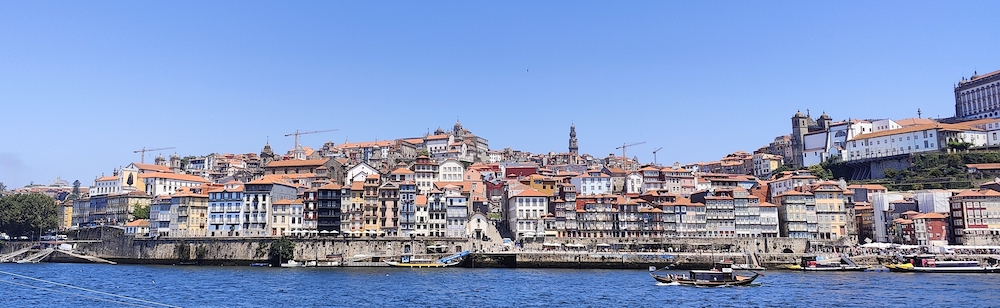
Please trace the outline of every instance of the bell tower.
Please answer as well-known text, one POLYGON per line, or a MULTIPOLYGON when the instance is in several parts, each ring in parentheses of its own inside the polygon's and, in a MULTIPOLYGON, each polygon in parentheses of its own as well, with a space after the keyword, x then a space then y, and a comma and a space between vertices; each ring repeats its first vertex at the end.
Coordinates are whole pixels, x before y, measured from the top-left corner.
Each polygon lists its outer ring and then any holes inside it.
POLYGON ((569 152, 574 155, 578 155, 578 144, 576 136, 575 126, 576 125, 572 124, 571 125, 569 136, 570 136, 569 141, 569 152))

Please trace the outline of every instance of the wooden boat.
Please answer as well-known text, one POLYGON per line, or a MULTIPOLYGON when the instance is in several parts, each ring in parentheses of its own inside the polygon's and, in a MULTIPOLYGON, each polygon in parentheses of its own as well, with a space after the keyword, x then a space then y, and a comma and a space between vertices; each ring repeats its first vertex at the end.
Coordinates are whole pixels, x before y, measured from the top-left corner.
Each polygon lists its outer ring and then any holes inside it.
POLYGON ((831 257, 825 258, 822 256, 805 256, 801 258, 800 264, 789 266, 787 269, 809 271, 865 271, 869 267, 856 264, 845 255, 841 255, 838 257, 831 257))
POLYGON ((889 264, 884 264, 885 267, 894 272, 910 272, 933 273, 996 273, 1000 272, 1000 268, 996 264, 982 265, 977 261, 972 260, 944 261, 936 260, 934 255, 916 255, 904 257, 905 261, 901 263, 889 264))
POLYGON ((732 263, 726 262, 716 262, 715 267, 709 270, 691 270, 688 275, 659 275, 655 274, 655 268, 651 268, 650 275, 657 281, 661 283, 676 283, 683 285, 712 287, 721 286, 744 286, 749 285, 762 274, 756 273, 751 276, 740 276, 733 272, 732 263))

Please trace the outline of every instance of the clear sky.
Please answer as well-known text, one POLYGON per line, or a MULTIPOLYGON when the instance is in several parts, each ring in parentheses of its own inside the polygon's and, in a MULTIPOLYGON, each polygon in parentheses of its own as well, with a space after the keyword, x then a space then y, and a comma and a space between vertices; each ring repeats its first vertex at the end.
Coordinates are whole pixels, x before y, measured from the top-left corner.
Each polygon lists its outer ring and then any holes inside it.
POLYGON ((824 110, 834 118, 915 118, 918 107, 928 117, 953 116, 953 85, 963 77, 1000 69, 999 1, 524 1, 270 1, 0 1, 0 181, 11 187, 50 182, 57 176, 90 185, 95 177, 140 159, 133 151, 145 147, 175 147, 179 155, 258 152, 267 140, 281 153, 293 147, 289 132, 338 128, 339 132, 301 136, 302 144, 317 147, 329 139, 336 143, 419 136, 440 126, 448 130, 458 118, 467 129, 488 139, 493 149, 508 147, 534 152, 566 152, 569 124, 576 123, 581 152, 605 157, 625 142, 648 142, 629 149, 628 155, 652 162, 652 150, 659 147, 658 162, 710 161, 737 150, 753 150, 790 131, 790 117, 799 109, 816 117, 824 110))

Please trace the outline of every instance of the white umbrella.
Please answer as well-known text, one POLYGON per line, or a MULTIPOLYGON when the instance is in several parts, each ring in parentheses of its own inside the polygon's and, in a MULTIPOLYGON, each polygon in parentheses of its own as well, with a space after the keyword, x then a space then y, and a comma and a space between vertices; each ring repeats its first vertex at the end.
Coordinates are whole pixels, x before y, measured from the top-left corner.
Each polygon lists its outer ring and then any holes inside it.
POLYGON ((283 235, 287 235, 291 233, 291 231, 287 230, 286 230, 282 232, 283 235))
POLYGON ((338 234, 341 233, 335 230, 330 230, 329 233, 334 234, 338 234))
POLYGON ((328 230, 323 230, 319 232, 322 234, 328 234, 331 232, 328 230))
POLYGON ((309 232, 309 233, 313 234, 317 234, 320 232, 317 230, 311 230, 307 232, 309 232))

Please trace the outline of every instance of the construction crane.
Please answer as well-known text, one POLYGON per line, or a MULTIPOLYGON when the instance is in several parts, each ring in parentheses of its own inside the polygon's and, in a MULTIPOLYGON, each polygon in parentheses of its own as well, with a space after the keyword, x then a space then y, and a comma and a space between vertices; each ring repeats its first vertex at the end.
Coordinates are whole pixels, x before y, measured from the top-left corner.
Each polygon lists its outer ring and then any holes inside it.
POLYGON ((657 152, 663 149, 663 147, 660 147, 656 149, 652 151, 652 152, 654 156, 654 165, 657 164, 656 156, 657 152))
POLYGON ((300 146, 298 141, 299 135, 301 135, 319 133, 337 131, 339 131, 339 129, 329 129, 327 130, 322 130, 306 132, 300 132, 297 130, 293 133, 286 134, 283 136, 294 136, 294 142, 295 146, 294 148, 296 149, 300 146))
POLYGON ((644 144, 646 143, 644 140, 643 142, 639 142, 628 144, 623 144, 622 146, 615 148, 617 149, 621 149, 623 152, 623 156, 622 154, 623 159, 627 158, 626 153, 626 148, 632 146, 644 144))
POLYGON ((145 152, 150 151, 157 151, 164 150, 175 149, 175 147, 152 148, 148 149, 144 147, 143 148, 139 150, 135 150, 134 153, 141 153, 141 159, 140 163, 144 163, 144 158, 145 152))

